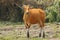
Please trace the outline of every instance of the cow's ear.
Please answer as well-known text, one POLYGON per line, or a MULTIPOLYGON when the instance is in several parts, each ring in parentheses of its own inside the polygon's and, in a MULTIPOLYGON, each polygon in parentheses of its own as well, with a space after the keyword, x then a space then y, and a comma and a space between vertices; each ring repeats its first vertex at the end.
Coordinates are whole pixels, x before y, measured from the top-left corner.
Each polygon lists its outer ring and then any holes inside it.
POLYGON ((22 3, 22 7, 25 7, 27 5, 23 4, 22 3))
POLYGON ((32 6, 28 7, 31 9, 34 7, 32 6))
POLYGON ((24 7, 24 4, 21 6, 24 7))

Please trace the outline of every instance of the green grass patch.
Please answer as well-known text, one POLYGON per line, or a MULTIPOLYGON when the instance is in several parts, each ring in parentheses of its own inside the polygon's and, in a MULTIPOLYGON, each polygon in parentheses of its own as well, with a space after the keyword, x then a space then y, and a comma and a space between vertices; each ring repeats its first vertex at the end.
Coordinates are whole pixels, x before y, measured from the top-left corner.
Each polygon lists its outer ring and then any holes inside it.
POLYGON ((52 37, 56 38, 60 38, 60 34, 56 34, 52 37))
POLYGON ((21 25, 24 23, 22 22, 17 22, 5 21, 0 21, 0 27, 10 26, 21 25))

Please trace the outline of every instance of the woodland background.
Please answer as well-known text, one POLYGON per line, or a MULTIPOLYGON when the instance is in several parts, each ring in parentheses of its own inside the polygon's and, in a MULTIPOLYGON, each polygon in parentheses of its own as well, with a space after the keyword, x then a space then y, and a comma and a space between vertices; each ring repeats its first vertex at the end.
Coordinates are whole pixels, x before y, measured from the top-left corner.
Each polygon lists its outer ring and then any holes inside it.
POLYGON ((22 18, 24 13, 22 7, 23 4, 27 4, 32 6, 36 8, 40 8, 43 9, 46 12, 46 22, 60 22, 60 0, 0 0, 0 20, 3 20, 3 21, 19 21, 22 22, 24 20, 22 18), (20 6, 19 8, 18 6, 20 6), (18 4, 16 5, 16 4, 18 4), (19 5, 17 6, 17 5, 19 5))

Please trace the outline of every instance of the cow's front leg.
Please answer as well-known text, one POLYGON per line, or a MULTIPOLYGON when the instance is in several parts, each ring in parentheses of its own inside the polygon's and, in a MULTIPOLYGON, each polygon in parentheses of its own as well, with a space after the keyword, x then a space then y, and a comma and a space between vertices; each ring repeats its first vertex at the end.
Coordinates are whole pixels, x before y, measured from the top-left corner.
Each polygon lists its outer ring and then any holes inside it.
POLYGON ((27 32, 27 38, 29 38, 30 37, 29 32, 30 25, 27 24, 26 26, 27 32))
POLYGON ((27 30, 27 38, 31 37, 29 35, 29 27, 27 30))

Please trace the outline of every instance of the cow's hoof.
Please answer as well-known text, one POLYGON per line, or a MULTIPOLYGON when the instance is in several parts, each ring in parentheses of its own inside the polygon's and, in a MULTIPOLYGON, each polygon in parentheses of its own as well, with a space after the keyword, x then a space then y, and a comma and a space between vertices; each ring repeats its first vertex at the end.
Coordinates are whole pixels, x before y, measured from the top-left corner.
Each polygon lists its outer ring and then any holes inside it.
POLYGON ((39 33, 39 37, 41 37, 41 33, 39 33))
POLYGON ((29 38, 29 32, 27 32, 27 38, 29 38))
POLYGON ((45 38, 45 32, 43 32, 43 38, 45 38))

